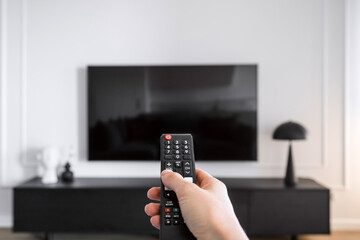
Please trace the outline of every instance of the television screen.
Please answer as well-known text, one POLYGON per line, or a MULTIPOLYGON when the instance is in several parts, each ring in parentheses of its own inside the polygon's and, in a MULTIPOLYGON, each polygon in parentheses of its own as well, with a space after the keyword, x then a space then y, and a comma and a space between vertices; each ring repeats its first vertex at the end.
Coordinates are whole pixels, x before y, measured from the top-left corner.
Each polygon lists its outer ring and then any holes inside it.
POLYGON ((193 65, 189 66, 88 66, 88 154, 89 160, 105 161, 110 160, 160 160, 159 140, 162 133, 189 133, 193 134, 195 159, 206 161, 248 161, 257 159, 257 65, 193 65))

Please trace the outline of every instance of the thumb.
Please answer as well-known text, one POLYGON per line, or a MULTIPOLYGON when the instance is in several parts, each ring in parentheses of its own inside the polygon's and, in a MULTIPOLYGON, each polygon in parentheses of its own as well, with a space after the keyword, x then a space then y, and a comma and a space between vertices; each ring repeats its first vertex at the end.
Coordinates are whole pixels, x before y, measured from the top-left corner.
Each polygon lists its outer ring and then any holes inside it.
POLYGON ((161 178, 164 185, 168 188, 174 191, 177 195, 181 195, 187 187, 191 187, 192 184, 184 179, 180 174, 173 172, 170 170, 163 170, 161 174, 161 178))

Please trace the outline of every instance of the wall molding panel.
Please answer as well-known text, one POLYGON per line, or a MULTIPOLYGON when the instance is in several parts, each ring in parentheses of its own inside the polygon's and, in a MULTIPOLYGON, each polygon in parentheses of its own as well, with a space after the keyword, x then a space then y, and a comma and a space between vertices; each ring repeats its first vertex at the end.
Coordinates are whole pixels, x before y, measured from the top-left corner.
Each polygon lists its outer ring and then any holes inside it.
POLYGON ((0 0, 0 36, 2 36, 0 39, 0 174, 1 172, 0 180, 0 184, 4 183, 5 173, 5 168, 6 168, 4 159, 6 158, 6 134, 7 136, 6 127, 6 118, 5 116, 7 104, 6 103, 6 98, 7 94, 6 89, 7 88, 5 78, 6 80, 6 52, 7 54, 6 47, 6 38, 4 37, 7 30, 7 20, 6 22, 7 15, 6 8, 7 10, 6 0, 0 0))

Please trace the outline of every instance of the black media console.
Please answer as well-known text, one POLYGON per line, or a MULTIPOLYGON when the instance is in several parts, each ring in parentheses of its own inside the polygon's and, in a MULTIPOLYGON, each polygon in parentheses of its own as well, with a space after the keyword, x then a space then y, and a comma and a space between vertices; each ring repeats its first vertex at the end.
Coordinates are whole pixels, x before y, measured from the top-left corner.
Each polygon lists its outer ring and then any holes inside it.
MULTIPOLYGON (((54 233, 83 233, 87 232, 100 233, 125 233, 148 234, 157 235, 158 231, 152 227, 144 211, 145 204, 149 202, 146 196, 147 190, 153 186, 160 186, 159 178, 77 178, 73 184, 64 184, 60 183, 51 185, 43 185, 40 179, 36 178, 14 188, 14 218, 13 231, 18 232, 45 232, 48 239, 52 239, 54 233)), ((236 213, 242 226, 250 236, 290 235, 293 239, 302 234, 329 234, 330 230, 329 221, 329 210, 330 192, 327 188, 310 179, 300 179, 298 185, 293 188, 285 187, 282 179, 268 178, 223 178, 222 180, 226 185, 236 213)))

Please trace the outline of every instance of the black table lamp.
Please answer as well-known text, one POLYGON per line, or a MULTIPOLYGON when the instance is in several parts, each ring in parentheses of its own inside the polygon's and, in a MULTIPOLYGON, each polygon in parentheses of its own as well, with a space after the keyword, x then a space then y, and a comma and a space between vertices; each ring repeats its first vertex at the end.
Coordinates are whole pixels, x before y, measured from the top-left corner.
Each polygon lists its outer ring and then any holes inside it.
POLYGON ((286 171, 286 175, 284 181, 286 186, 292 187, 296 185, 297 181, 297 180, 293 163, 292 154, 292 145, 291 147, 292 140, 302 140, 306 139, 307 131, 303 126, 297 123, 293 122, 287 122, 282 124, 276 128, 273 134, 273 139, 278 140, 289 140, 289 148, 288 161, 286 171))

